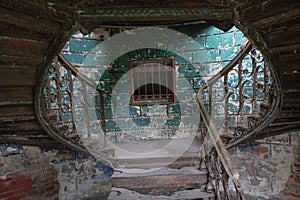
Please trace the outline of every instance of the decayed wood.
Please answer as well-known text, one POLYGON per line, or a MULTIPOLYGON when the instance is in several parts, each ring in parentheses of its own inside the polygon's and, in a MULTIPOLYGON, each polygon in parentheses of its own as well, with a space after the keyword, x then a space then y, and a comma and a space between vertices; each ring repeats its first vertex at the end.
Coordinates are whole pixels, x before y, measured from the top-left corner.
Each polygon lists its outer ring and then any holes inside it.
POLYGON ((158 0, 140 0, 136 1, 128 0, 118 1, 96 0, 82 0, 75 3, 71 3, 70 5, 74 7, 78 7, 80 9, 88 10, 92 10, 94 6, 95 7, 100 7, 106 9, 120 9, 129 8, 133 9, 138 8, 147 8, 151 9, 153 8, 155 9, 160 8, 186 8, 191 7, 189 8, 198 7, 228 7, 228 4, 217 4, 214 2, 205 1, 193 0, 186 0, 183 5, 182 1, 174 0, 156 1, 158 0))
POLYGON ((0 106, 0 117, 10 117, 17 116, 30 115, 34 116, 35 114, 33 104, 20 104, 12 106, 3 105, 5 106, 0 106))
POLYGON ((60 3, 60 4, 56 3, 56 4, 49 2, 40 2, 34 1, 22 0, 14 1, 16 0, 12 0, 10 1, 6 1, 0 2, 0 6, 7 9, 12 11, 17 12, 20 14, 26 14, 34 17, 39 16, 39 18, 48 20, 50 19, 53 21, 61 22, 65 22, 72 15, 74 11, 70 10, 68 7, 62 6, 65 5, 60 3), (55 6, 57 4, 60 6, 55 6))
POLYGON ((0 65, 36 65, 36 66, 40 65, 43 59, 43 57, 41 56, 23 56, 5 55, 0 55, 0 65))
POLYGON ((12 117, 11 120, 2 118, 2 121, 0 121, 0 133, 11 132, 15 132, 30 131, 34 131, 39 130, 37 131, 42 131, 42 129, 36 119, 32 119, 28 120, 25 118, 23 120, 19 119, 19 121, 14 121, 14 120, 12 117))
POLYGON ((277 68, 280 73, 292 73, 298 71, 299 71, 300 67, 300 52, 298 53, 289 54, 283 55, 279 55, 278 58, 276 65, 277 63, 277 68))
POLYGON ((0 87, 0 105, 8 105, 6 106, 15 105, 28 104, 32 105, 33 103, 33 87, 0 87))
MULTIPOLYGON (((16 86, 26 87, 35 86, 36 67, 32 66, 18 66, 0 65, 0 87, 18 87, 16 86)), ((23 58, 19 58, 18 62, 22 62, 22 60, 27 58, 21 57, 23 58)), ((40 59, 38 63, 42 63, 42 58, 38 58, 40 59)), ((0 63, 3 62, 1 55, 0 57, 0 63)), ((36 64, 38 60, 34 60, 36 61, 30 64, 36 64)), ((13 60, 12 63, 16 62, 16 60, 13 60)), ((29 62, 28 60, 25 61, 29 62)))
POLYGON ((298 89, 300 87, 299 85, 300 73, 296 73, 294 74, 284 74, 281 76, 282 80, 282 87, 284 91, 294 89, 298 89))
POLYGON ((124 21, 140 21, 163 20, 220 20, 218 19, 227 20, 232 20, 233 13, 232 9, 228 8, 201 7, 185 8, 160 8, 156 9, 146 8, 131 8, 115 10, 116 9, 100 8, 95 11, 93 9, 89 10, 80 11, 79 15, 80 19, 83 24, 88 22, 95 23, 104 22, 111 21, 109 22, 124 21))
POLYGON ((300 125, 298 124, 294 124, 290 125, 286 125, 273 127, 271 126, 262 131, 258 134, 246 141, 244 142, 256 140, 258 139, 262 139, 267 137, 274 136, 282 134, 285 134, 296 131, 300 129, 300 125))
POLYGON ((259 27, 263 26, 263 27, 267 26, 271 26, 273 24, 280 23, 286 21, 287 18, 292 18, 299 17, 300 13, 300 7, 297 7, 295 8, 278 13, 279 14, 269 16, 264 18, 260 18, 256 21, 253 22, 254 25, 259 27))
POLYGON ((7 9, 0 7, 0 22, 6 22, 20 27, 24 27, 25 28, 30 27, 35 30, 44 33, 42 32, 47 32, 52 34, 56 34, 60 31, 61 25, 60 23, 51 21, 51 19, 46 20, 37 18, 38 17, 31 16, 24 14, 20 14, 17 12, 12 11, 8 11, 7 9))
POLYGON ((300 6, 300 2, 299 1, 291 0, 284 0, 286 1, 278 0, 264 0, 266 1, 259 0, 257 1, 251 0, 247 6, 242 6, 238 8, 243 15, 247 17, 251 22, 254 22, 262 19, 266 19, 269 17, 275 16, 281 13, 288 12, 286 11, 292 10, 300 6))
MULTIPOLYGON (((1 22, 0 25, 0 35, 3 36, 7 36, 11 37, 27 39, 38 40, 42 41, 43 40, 48 42, 52 41, 53 36, 49 33, 47 32, 42 32, 44 33, 35 30, 30 27, 20 27, 13 24, 8 23, 4 22, 1 22)), ((47 43, 46 47, 48 45, 47 43)))
POLYGON ((5 36, 0 36, 0 47, 1 45, 0 51, 0 55, 7 55, 20 56, 31 57, 29 56, 39 57, 43 56, 46 50, 48 42, 39 40, 28 39, 20 38, 16 38, 5 36))
MULTIPOLYGON (((283 100, 285 104, 289 104, 293 102, 299 103, 300 98, 299 83, 300 75, 296 76, 284 76, 284 83, 290 84, 295 83, 298 81, 298 85, 296 84, 289 87, 289 89, 285 89, 284 96, 283 95, 283 100), (292 83, 289 81, 291 78, 292 83), (289 91, 291 92, 286 92, 289 91)), ((282 86, 285 88, 286 88, 286 86, 282 86)))
POLYGON ((281 46, 269 48, 269 52, 272 54, 277 54, 275 55, 284 54, 288 54, 295 53, 299 52, 300 48, 300 44, 296 44, 298 43, 294 44, 284 45, 281 46))
POLYGON ((287 18, 287 19, 280 21, 275 22, 277 23, 270 23, 265 25, 261 25, 260 28, 260 29, 264 30, 268 30, 268 32, 272 31, 283 30, 291 28, 295 26, 298 26, 298 22, 300 21, 300 16, 292 18, 287 18))
POLYGON ((0 143, 7 144, 14 144, 27 145, 34 146, 47 147, 57 149, 71 149, 64 145, 63 145, 59 143, 50 137, 46 139, 47 138, 39 138, 33 137, 29 138, 25 136, 20 136, 16 137, 12 136, 11 137, 5 136, 2 137, 0 134, 0 143))
POLYGON ((50 139, 51 137, 43 131, 39 130, 35 130, 31 131, 27 131, 17 132, 10 131, 12 132, 4 132, 0 133, 0 136, 3 137, 8 137, 12 138, 13 137, 17 137, 21 136, 33 138, 45 138, 50 139))
POLYGON ((291 28, 293 29, 288 29, 277 31, 272 32, 268 34, 269 47, 271 48, 281 46, 291 45, 300 44, 300 36, 299 38, 300 32, 300 26, 296 27, 291 28), (285 39, 282 39, 283 38, 285 39))

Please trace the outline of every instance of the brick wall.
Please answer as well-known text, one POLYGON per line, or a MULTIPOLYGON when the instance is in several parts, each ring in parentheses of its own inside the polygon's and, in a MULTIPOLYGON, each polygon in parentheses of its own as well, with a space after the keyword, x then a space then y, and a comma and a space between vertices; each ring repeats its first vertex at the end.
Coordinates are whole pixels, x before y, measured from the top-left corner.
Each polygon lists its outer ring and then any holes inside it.
POLYGON ((0 199, 30 199, 34 198, 41 199, 54 199, 58 198, 59 184, 57 180, 58 173, 55 167, 52 165, 50 163, 54 155, 54 151, 43 152, 43 151, 36 147, 17 146, 5 145, 1 145, 0 160, 0 199))
MULTIPOLYGON (((7 145, 1 145, 0 168, 0 199, 61 199, 87 198, 102 192, 110 191, 110 177, 113 171, 102 163, 84 155, 77 154, 76 152, 52 150, 35 147, 7 145)), ((231 151, 232 157, 240 173, 240 179, 243 190, 247 197, 251 199, 289 199, 294 200, 299 199, 299 187, 300 183, 299 174, 299 149, 300 133, 292 133, 253 142, 239 146, 231 151)))
POLYGON ((0 145, 0 199, 6 200, 33 199, 47 199, 51 200, 58 199, 72 199, 80 197, 90 196, 94 193, 99 193, 100 191, 107 190, 106 186, 109 187, 109 179, 112 173, 112 170, 102 163, 90 157, 73 152, 67 151, 62 151, 47 149, 36 147, 23 146, 5 145, 0 145))

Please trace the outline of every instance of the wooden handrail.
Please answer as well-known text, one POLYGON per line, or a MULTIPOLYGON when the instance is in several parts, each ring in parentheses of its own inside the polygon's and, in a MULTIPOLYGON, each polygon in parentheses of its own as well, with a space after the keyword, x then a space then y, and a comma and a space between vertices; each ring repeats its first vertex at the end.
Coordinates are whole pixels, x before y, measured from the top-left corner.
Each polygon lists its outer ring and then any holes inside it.
POLYGON ((223 76, 230 71, 233 67, 237 65, 239 60, 245 56, 245 54, 249 53, 252 48, 252 45, 250 41, 248 40, 242 45, 241 49, 243 49, 236 55, 234 59, 229 62, 222 70, 208 80, 207 80, 205 84, 200 87, 197 94, 197 98, 200 99, 201 99, 202 95, 202 91, 206 89, 211 85, 215 83, 219 78, 223 76))

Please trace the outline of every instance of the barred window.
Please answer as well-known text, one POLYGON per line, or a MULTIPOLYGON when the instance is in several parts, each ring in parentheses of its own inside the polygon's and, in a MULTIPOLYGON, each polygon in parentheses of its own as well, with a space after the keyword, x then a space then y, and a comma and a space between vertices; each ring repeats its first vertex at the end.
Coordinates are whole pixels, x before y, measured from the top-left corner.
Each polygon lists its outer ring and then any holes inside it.
POLYGON ((175 70, 175 58, 152 58, 154 59, 140 60, 133 60, 129 61, 130 77, 130 105, 143 105, 166 104, 170 104, 176 102, 175 93, 176 84, 175 79, 176 75, 175 70))

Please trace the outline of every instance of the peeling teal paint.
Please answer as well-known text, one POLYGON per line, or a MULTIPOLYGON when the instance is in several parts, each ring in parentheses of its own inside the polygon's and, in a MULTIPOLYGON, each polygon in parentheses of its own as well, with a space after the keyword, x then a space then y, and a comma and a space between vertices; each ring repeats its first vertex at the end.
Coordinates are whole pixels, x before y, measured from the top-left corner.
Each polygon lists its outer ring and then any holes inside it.
MULTIPOLYGON (((243 34, 234 27, 226 33, 212 26, 206 24, 202 24, 198 26, 192 26, 174 27, 173 29, 185 34, 194 38, 197 45, 191 44, 191 47, 183 47, 180 52, 171 52, 165 49, 140 49, 126 53, 115 59, 113 52, 103 52, 97 47, 102 41, 94 39, 89 36, 83 37, 74 37, 63 47, 63 52, 67 59, 75 65, 87 67, 86 73, 94 77, 98 81, 98 87, 103 90, 113 95, 114 100, 110 97, 106 95, 104 100, 107 137, 114 141, 124 141, 134 139, 142 139, 180 137, 177 132, 180 127, 189 132, 191 128, 198 123, 199 110, 190 103, 195 96, 187 95, 187 91, 193 94, 204 84, 206 80, 224 67, 239 51, 240 46, 245 40, 243 34), (137 60, 160 57, 171 57, 175 58, 176 64, 176 91, 177 103, 168 105, 138 106, 129 106, 129 78, 127 73, 129 69, 128 60, 137 60), (89 70, 94 68, 98 65, 97 73, 89 70), (101 67, 104 63, 107 66, 101 67), (115 60, 109 64, 110 60, 115 60)), ((236 95, 232 95, 230 99, 233 101, 228 105, 229 113, 236 113, 238 109, 234 102, 240 98, 236 95)), ((99 95, 96 95, 94 102, 89 102, 95 105, 97 119, 101 119, 99 95)), ((224 90, 216 88, 213 94, 214 100, 222 99, 224 90)), ((225 110, 221 105, 215 104, 213 112, 220 113, 225 110)), ((228 79, 231 84, 237 84, 237 77, 233 75, 228 79)), ((247 59, 245 70, 250 66, 250 58, 247 59)), ((218 82, 213 87, 222 87, 223 82, 218 82)), ((244 112, 249 113, 251 108, 245 107, 244 112)), ((202 98, 207 99, 207 94, 205 91, 202 98)), ((246 90, 247 95, 251 95, 252 91, 246 90)), ((229 123, 235 123, 235 119, 233 118, 229 123)), ((209 109, 208 103, 204 104, 209 109)), ((216 119, 221 123, 222 119, 216 119)), ((263 96, 258 95, 260 99, 263 96)))

